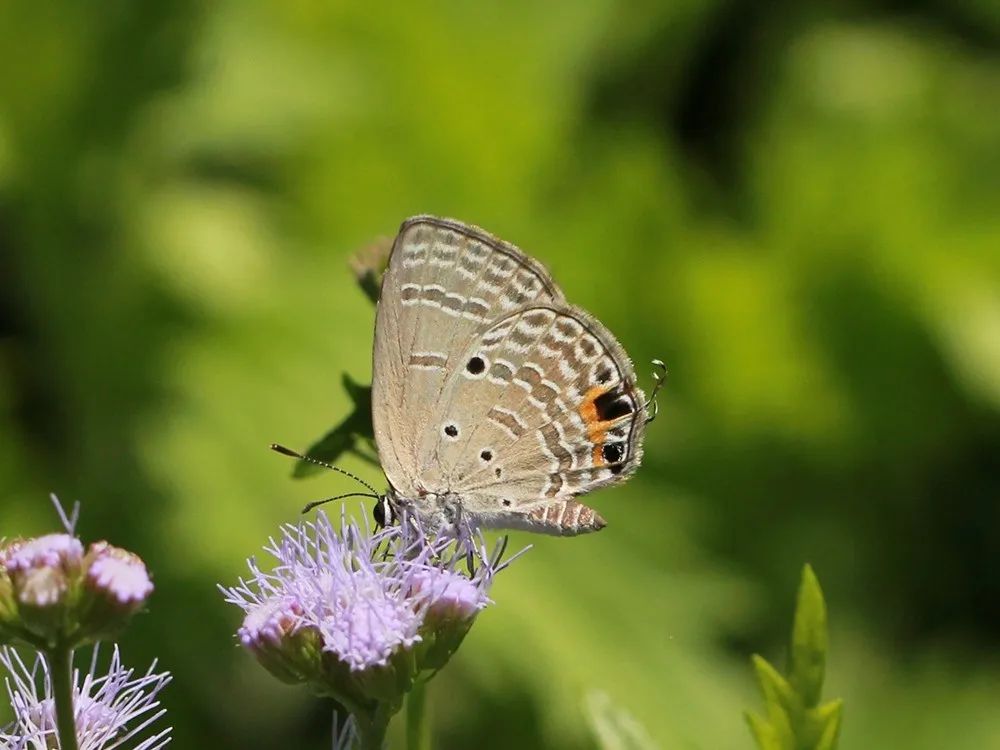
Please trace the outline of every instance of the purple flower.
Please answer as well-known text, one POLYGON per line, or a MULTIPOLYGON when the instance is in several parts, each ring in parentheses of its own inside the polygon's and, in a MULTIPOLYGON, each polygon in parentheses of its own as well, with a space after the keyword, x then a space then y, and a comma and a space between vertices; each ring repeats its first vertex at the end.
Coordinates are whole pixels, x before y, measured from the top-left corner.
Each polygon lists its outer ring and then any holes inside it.
POLYGON ((261 601, 259 605, 247 610, 243 623, 237 633, 242 645, 250 649, 258 648, 264 644, 273 645, 295 632, 302 620, 302 607, 296 599, 289 597, 274 597, 261 601))
POLYGON ((428 616, 440 619, 453 619, 461 621, 471 619, 490 602, 484 587, 468 577, 447 569, 430 567, 414 572, 412 581, 413 592, 426 597, 428 604, 428 616))
POLYGON ((51 607, 62 602, 74 575, 78 573, 83 557, 83 547, 79 540, 69 534, 56 533, 17 543, 8 548, 3 556, 2 564, 12 581, 18 602, 31 607, 51 607))
POLYGON ((392 672, 391 682, 406 687, 422 669, 438 669, 459 644, 476 614, 490 602, 486 594, 498 567, 498 556, 488 557, 484 549, 451 539, 428 540, 422 533, 391 527, 370 535, 342 515, 339 529, 334 527, 323 512, 314 520, 283 526, 280 539, 271 541, 264 548, 277 562, 270 572, 261 571, 254 559, 248 560, 252 578, 230 589, 220 587, 228 602, 241 606, 246 615, 238 633, 241 643, 282 680, 295 674, 319 692, 350 698, 371 698, 371 676, 392 672), (478 569, 468 575, 458 571, 458 562, 479 559, 478 569), (396 656, 414 651, 418 663, 401 666, 396 656), (398 669, 411 670, 401 676, 398 669))
POLYGON ((86 572, 86 581, 88 586, 95 591, 100 592, 121 605, 139 606, 146 600, 153 590, 153 586, 144 563, 137 555, 104 542, 99 542, 91 545, 88 555, 90 562, 86 572))
POLYGON ((52 533, 33 539, 20 542, 7 550, 3 562, 8 571, 12 573, 42 567, 69 567, 79 565, 83 555, 83 547, 79 540, 67 533, 52 533))
POLYGON ((80 626, 78 633, 81 642, 102 640, 115 636, 145 603, 154 588, 144 562, 135 554, 102 541, 91 545, 83 561, 83 594, 76 608, 80 626))
POLYGON ((134 613, 143 606, 154 587, 144 564, 135 554, 103 542, 93 543, 86 552, 74 529, 79 507, 75 506, 72 514, 68 517, 54 496, 53 500, 66 531, 26 540, 20 539, 0 545, 0 642, 18 639, 38 647, 68 639, 73 646, 110 637, 122 629, 134 613))
MULTIPOLYGON (((165 713, 158 700, 158 693, 171 679, 168 673, 155 673, 155 663, 143 674, 136 676, 133 670, 123 666, 116 645, 107 672, 98 675, 96 647, 88 672, 81 678, 78 669, 74 676, 75 723, 80 750, 110 750, 114 748, 137 750, 156 750, 169 744, 171 728, 166 728, 145 739, 138 736, 165 713)), ((51 675, 44 656, 38 655, 30 668, 15 650, 4 646, 0 651, 0 662, 9 674, 5 681, 15 721, 0 730, 0 746, 31 750, 47 750, 58 746, 51 675)))

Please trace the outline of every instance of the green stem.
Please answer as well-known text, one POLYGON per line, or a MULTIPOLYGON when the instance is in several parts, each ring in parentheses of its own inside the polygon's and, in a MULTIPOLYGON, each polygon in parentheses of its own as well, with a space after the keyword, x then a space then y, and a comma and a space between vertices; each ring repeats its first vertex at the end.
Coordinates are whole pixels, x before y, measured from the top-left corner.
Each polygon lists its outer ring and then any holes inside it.
POLYGON ((392 712, 385 712, 381 706, 372 713, 364 715, 357 713, 353 714, 358 737, 360 750, 383 750, 387 731, 392 712))
POLYGON ((406 731, 407 750, 430 750, 430 739, 429 722, 427 718, 427 708, 426 681, 417 680, 407 698, 406 731))
POLYGON ((60 750, 78 750, 78 746, 73 699, 74 695, 73 672, 73 649, 61 644, 47 650, 55 706, 56 720, 60 750))

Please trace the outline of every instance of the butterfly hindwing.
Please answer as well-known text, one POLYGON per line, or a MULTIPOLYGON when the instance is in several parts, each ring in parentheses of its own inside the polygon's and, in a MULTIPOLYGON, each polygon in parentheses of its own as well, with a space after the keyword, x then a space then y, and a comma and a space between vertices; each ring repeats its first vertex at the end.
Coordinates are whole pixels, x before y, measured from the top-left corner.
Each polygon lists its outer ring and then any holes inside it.
POLYGON ((645 419, 645 398, 635 384, 634 370, 623 349, 604 326, 582 310, 561 303, 527 306, 494 323, 470 341, 445 384, 441 401, 417 449, 421 473, 440 472, 443 484, 482 512, 498 512, 502 526, 523 526, 525 518, 558 501, 566 500, 628 477, 640 463, 645 419))

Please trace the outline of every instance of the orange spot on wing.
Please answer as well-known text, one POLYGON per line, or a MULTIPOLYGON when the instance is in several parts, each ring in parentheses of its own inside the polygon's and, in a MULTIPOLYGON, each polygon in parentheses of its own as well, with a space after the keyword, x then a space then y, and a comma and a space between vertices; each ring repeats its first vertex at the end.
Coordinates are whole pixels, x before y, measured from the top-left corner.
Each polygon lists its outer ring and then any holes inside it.
MULTIPOLYGON (((595 444, 592 454, 592 464, 595 466, 602 466, 607 463, 604 459, 603 455, 602 446, 601 444, 595 444)), ((602 437, 603 440, 603 434, 602 437)))
POLYGON ((600 447, 604 442, 606 431, 605 424, 599 416, 596 404, 596 400, 610 389, 599 385, 590 388, 584 395, 583 400, 578 408, 578 412, 587 427, 587 434, 589 438, 595 445, 593 460, 595 465, 603 462, 603 458, 600 454, 600 447))

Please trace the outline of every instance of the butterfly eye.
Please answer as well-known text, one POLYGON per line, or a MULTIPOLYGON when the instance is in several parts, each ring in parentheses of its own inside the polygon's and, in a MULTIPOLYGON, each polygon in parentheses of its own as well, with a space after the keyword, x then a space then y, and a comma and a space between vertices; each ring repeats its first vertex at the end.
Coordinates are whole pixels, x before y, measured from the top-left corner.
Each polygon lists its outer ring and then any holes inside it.
POLYGON ((394 523, 396 519, 394 510, 391 504, 387 498, 383 497, 377 502, 373 508, 373 516, 377 527, 384 528, 394 523))

